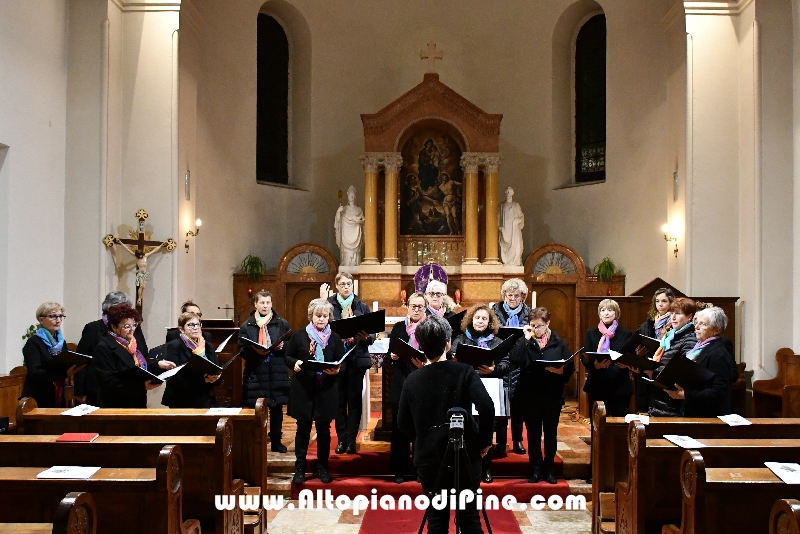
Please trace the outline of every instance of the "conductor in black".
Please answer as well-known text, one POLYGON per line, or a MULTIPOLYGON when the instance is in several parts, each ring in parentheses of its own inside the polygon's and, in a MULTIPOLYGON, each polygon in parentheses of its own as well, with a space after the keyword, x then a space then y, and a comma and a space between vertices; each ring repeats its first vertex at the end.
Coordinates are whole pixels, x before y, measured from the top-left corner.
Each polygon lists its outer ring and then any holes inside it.
MULTIPOLYGON (((450 348, 451 327, 445 319, 432 315, 420 323, 416 330, 416 339, 427 360, 425 365, 407 378, 401 394, 398 413, 398 427, 414 440, 414 462, 424 491, 429 494, 455 488, 453 470, 445 470, 436 488, 437 477, 447 449, 450 423, 448 411, 454 408, 461 408, 471 414, 473 402, 479 414, 479 422, 475 423, 472 417, 465 418, 464 440, 469 463, 460 468, 461 489, 478 490, 481 470, 481 459, 491 448, 495 414, 494 405, 479 376, 472 366, 446 359, 446 354, 450 348), (467 477, 467 466, 471 467, 471 478, 467 477)), ((460 531, 464 533, 483 533, 474 499, 460 515, 460 531)), ((449 529, 450 506, 442 510, 428 509, 429 533, 447 533, 449 529)))

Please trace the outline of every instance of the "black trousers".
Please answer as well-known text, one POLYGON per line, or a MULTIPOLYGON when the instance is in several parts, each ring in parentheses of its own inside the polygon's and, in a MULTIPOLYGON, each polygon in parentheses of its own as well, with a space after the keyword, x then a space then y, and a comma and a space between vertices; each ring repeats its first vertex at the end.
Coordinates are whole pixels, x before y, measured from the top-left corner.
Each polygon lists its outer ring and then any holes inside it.
POLYGON ((561 398, 541 400, 526 403, 524 413, 525 422, 527 429, 529 464, 532 472, 534 468, 543 468, 547 473, 552 473, 557 446, 557 432, 562 403, 561 398), (542 454, 540 442, 542 434, 544 434, 544 457, 542 454))
POLYGON ((593 415, 593 411, 594 403, 599 400, 604 402, 606 409, 606 417, 623 417, 629 413, 630 399, 632 395, 608 395, 602 399, 589 395, 590 419, 593 415))
POLYGON ((337 438, 339 442, 347 445, 355 443, 362 414, 362 395, 363 381, 366 370, 347 367, 344 372, 340 374, 338 388, 338 407, 335 422, 337 438))
MULTIPOLYGON (((305 469, 306 465, 306 458, 310 440, 312 421, 303 421, 297 420, 297 426, 295 446, 296 460, 295 469, 305 469)), ((331 436, 330 429, 331 420, 318 420, 313 422, 316 428, 317 436, 317 445, 318 467, 323 467, 327 468, 330 449, 331 436)))
POLYGON ((394 475, 404 475, 413 472, 413 467, 411 459, 412 447, 412 440, 397 426, 397 420, 398 406, 393 404, 391 407, 392 411, 392 430, 390 446, 390 467, 394 475))
MULTIPOLYGON (((436 510, 431 506, 428 510, 428 534, 445 534, 449 532, 451 511, 449 505, 443 510, 436 510)), ((465 534, 483 533, 475 499, 466 505, 466 509, 462 511, 459 517, 461 531, 465 534)), ((417 472, 422 484, 423 491, 429 495, 436 490, 435 485, 436 479, 441 465, 425 465, 417 467, 417 472)), ((481 461, 470 462, 474 479, 470 481, 466 474, 466 470, 462 466, 461 489, 469 489, 476 490, 479 486, 479 475, 481 468, 481 461)), ((442 489, 448 490, 455 487, 452 469, 445 469, 441 482, 441 486, 436 493, 440 495, 442 489)))
POLYGON ((269 408, 269 435, 272 443, 280 443, 282 438, 283 409, 284 405, 277 405, 269 408))

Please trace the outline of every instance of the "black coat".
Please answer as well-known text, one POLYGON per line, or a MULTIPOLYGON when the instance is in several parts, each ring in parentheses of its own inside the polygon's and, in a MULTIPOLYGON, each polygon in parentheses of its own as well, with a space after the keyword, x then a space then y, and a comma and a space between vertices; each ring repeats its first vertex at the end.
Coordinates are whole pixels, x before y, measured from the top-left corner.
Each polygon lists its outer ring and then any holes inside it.
MULTIPOLYGON (((372 361, 369 352, 369 346, 375 341, 376 337, 373 333, 368 341, 354 340, 358 345, 353 352, 347 359, 356 370, 364 370, 369 369, 372 365, 372 361)), ((351 306, 351 310, 354 316, 361 316, 370 313, 371 311, 368 305, 361 301, 355 294, 351 306)), ((334 295, 328 298, 328 302, 333 306, 333 316, 330 320, 340 320, 342 317, 342 308, 338 301, 337 295, 334 295)))
POLYGON ((648 318, 646 321, 639 325, 637 332, 639 334, 654 338, 655 336, 655 323, 652 318, 648 318))
POLYGON ((711 342, 703 348, 695 361, 699 365, 715 373, 713 378, 703 389, 685 390, 686 403, 684 413, 685 417, 714 417, 731 414, 731 385, 738 379, 738 375, 732 350, 732 345, 727 338, 722 337, 711 342))
MULTIPOLYGON (((76 352, 90 356, 94 354, 94 350, 109 329, 107 325, 100 319, 86 324, 83 329, 80 340, 76 348, 76 352)), ((92 363, 75 375, 75 395, 80 396, 86 396, 88 404, 97 405, 97 388, 96 375, 92 363)), ((141 326, 138 326, 134 332, 138 350, 147 358, 149 350, 141 326)))
MULTIPOLYGON (((389 398, 389 403, 396 406, 399 405, 402 390, 405 382, 409 375, 417 369, 414 365, 400 360, 393 360, 389 359, 394 367, 391 379, 391 384, 389 398)), ((406 333, 405 321, 400 321, 394 325, 390 334, 390 343, 392 338, 397 338, 409 344, 410 336, 406 333)))
POLYGON ((571 352, 562 338, 556 332, 552 331, 550 337, 543 350, 535 339, 526 340, 523 336, 516 344, 507 357, 498 364, 496 372, 505 373, 510 369, 516 367, 521 371, 515 390, 516 398, 525 403, 543 403, 560 406, 564 404, 564 387, 571 377, 575 370, 574 360, 564 365, 564 373, 560 375, 546 370, 545 365, 532 363, 536 360, 566 360, 571 356, 571 352))
MULTIPOLYGON (((167 381, 163 397, 162 404, 171 408, 208 408, 213 406, 215 398, 213 388, 222 378, 213 383, 206 383, 204 375, 188 369, 184 369, 167 381)), ((167 344, 166 349, 165 359, 174 363, 179 366, 187 363, 193 355, 182 339, 178 338, 167 344)), ((205 350, 205 357, 210 361, 218 365, 218 360, 213 346, 206 341, 205 350)))
MULTIPOLYGON (((97 385, 97 406, 104 408, 147 408, 147 394, 144 381, 134 380, 122 380, 115 374, 135 366, 132 356, 110 334, 105 334, 95 348, 93 356, 93 364, 97 385)), ((148 365, 148 370, 156 374, 160 373, 156 364, 148 365)))
MULTIPOLYGON (((254 312, 240 328, 238 347, 245 361, 242 388, 242 401, 245 406, 254 407, 257 399, 264 398, 269 407, 288 404, 291 387, 291 382, 284 356, 289 340, 285 341, 283 349, 274 351, 268 356, 269 362, 262 356, 256 353, 252 346, 243 341, 242 336, 258 342, 259 329, 254 317, 254 312)), ((267 330, 273 342, 291 330, 290 324, 273 310, 273 315, 267 326, 267 330)))
MULTIPOLYGON (((55 381, 64 381, 67 373, 53 373, 42 368, 42 364, 53 358, 44 340, 37 336, 32 336, 26 342, 23 348, 23 357, 27 372, 23 386, 22 397, 33 397, 40 408, 65 407, 63 392, 60 406, 56 406, 55 381)), ((63 346, 66 350, 66 340, 63 346)))
MULTIPOLYGON (((612 365, 605 369, 597 369, 590 363, 586 365, 587 377, 583 390, 588 393, 592 402, 596 400, 605 400, 612 397, 621 397, 633 395, 633 387, 628 370, 612 365)), ((619 325, 611 341, 610 346, 611 350, 619 351, 632 335, 631 331, 619 325)), ((597 327, 595 327, 586 331, 584 347, 585 352, 596 352, 602 335, 597 327)))
MULTIPOLYGON (((338 375, 322 374, 322 384, 318 385, 315 371, 301 368, 301 372, 294 372, 291 384, 291 392, 287 411, 288 415, 300 421, 329 421, 335 418, 338 406, 338 375)), ((296 362, 309 360, 314 358, 309 354, 310 339, 304 327, 295 331, 287 344, 285 357, 287 368, 294 368, 296 362)), ((328 344, 323 350, 324 360, 332 362, 337 361, 344 355, 344 346, 342 340, 336 333, 332 332, 328 344)), ((345 364, 341 364, 340 373, 345 370, 345 364)))

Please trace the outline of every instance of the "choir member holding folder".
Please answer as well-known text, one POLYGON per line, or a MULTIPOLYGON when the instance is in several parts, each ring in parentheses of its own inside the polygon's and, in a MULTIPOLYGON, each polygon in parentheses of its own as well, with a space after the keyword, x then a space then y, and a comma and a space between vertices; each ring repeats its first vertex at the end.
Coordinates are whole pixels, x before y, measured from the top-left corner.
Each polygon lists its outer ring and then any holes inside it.
POLYGON ((291 383, 285 358, 284 342, 279 339, 291 331, 290 324, 273 309, 272 296, 270 292, 262 290, 253 295, 253 302, 255 309, 240 329, 238 340, 238 348, 245 361, 243 377, 242 403, 247 407, 254 407, 258 398, 264 398, 269 409, 271 451, 285 454, 288 450, 282 443, 283 406, 288 403, 291 383), (247 343, 244 339, 248 339, 262 346, 247 343))
MULTIPOLYGON (((355 349, 349 363, 339 377, 339 397, 336 418, 336 430, 338 442, 335 452, 339 454, 356 454, 356 439, 362 414, 362 391, 365 372, 373 365, 368 349, 377 337, 362 331, 354 337, 344 339, 345 350, 355 349)), ((340 271, 334 279, 338 292, 327 299, 333 308, 333 321, 370 314, 369 306, 363 302, 355 295, 352 274, 340 271)), ((322 298, 326 297, 330 288, 326 283, 320 288, 322 298)))
POLYGON ((320 481, 329 484, 332 480, 328 471, 328 461, 330 450, 330 425, 336 414, 338 403, 338 375, 341 369, 339 365, 319 371, 312 369, 304 369, 304 363, 309 360, 318 361, 337 362, 345 355, 344 346, 340 337, 332 331, 329 322, 333 309, 332 305, 324 298, 312 300, 308 308, 309 325, 294 332, 287 345, 285 358, 287 366, 291 367, 294 371, 288 408, 288 414, 297 420, 297 429, 295 445, 296 459, 293 483, 302 484, 305 478, 306 457, 310 440, 312 421, 316 428, 318 452, 318 469, 320 481))
POLYGON ((34 398, 40 408, 65 407, 65 381, 68 376, 72 376, 83 368, 74 365, 66 369, 48 368, 45 364, 53 358, 57 356, 67 349, 61 327, 65 317, 63 305, 53 302, 46 302, 39 306, 36 312, 36 317, 39 325, 35 333, 26 342, 23 348, 23 357, 27 372, 24 382, 22 396, 34 398))
MULTIPOLYGON (((671 320, 670 306, 675 297, 672 291, 668 288, 658 288, 652 298, 651 305, 648 315, 648 319, 639 326, 637 332, 642 335, 661 340, 671 328, 671 320)), ((636 412, 645 412, 649 411, 650 397, 652 393, 650 383, 638 377, 636 381, 636 412)), ((639 346, 636 351, 636 355, 652 357, 653 356, 645 347, 639 346)))
POLYGON ((505 374, 513 367, 519 367, 520 373, 515 394, 519 397, 528 434, 528 448, 530 471, 529 482, 534 483, 540 480, 545 480, 551 484, 557 483, 553 472, 557 443, 557 431, 561 409, 564 403, 564 387, 575 370, 574 360, 567 345, 559 335, 550 329, 550 313, 545 307, 537 307, 529 314, 529 322, 524 331, 524 338, 519 340, 507 359, 500 362, 497 367, 500 374, 505 374), (540 444, 543 433, 544 439, 544 456, 540 444))
MULTIPOLYGON (((397 413, 403 386, 410 373, 423 366, 425 360, 424 356, 404 361, 396 354, 392 353, 391 358, 393 365, 393 369, 389 399, 392 411, 392 427, 390 457, 390 464, 396 483, 403 483, 405 473, 412 472, 411 459, 411 439, 398 428, 397 421, 397 413)), ((413 293, 407 300, 408 313, 405 320, 395 324, 390 335, 390 344, 397 339, 407 343, 415 349, 420 350, 415 335, 416 329, 420 322, 426 318, 426 297, 421 293, 413 293)))
MULTIPOLYGON (((181 305, 181 313, 192 312, 196 313, 202 321, 202 313, 200 307, 196 303, 191 300, 188 300, 181 305)), ((179 338, 181 331, 180 327, 176 328, 167 328, 165 339, 165 344, 179 338)), ((210 332, 203 331, 202 335, 207 343, 211 343, 213 338, 210 332)))
MULTIPOLYGON (((608 416, 622 417, 628 413, 630 398, 633 393, 633 387, 628 370, 613 364, 612 360, 603 360, 591 358, 584 361, 588 375, 583 389, 589 396, 590 414, 596 401, 604 401, 608 416)), ((611 350, 619 351, 631 335, 631 331, 619 325, 620 309, 618 303, 611 299, 603 299, 598 306, 598 313, 600 320, 597 327, 587 330, 585 338, 584 351, 589 352, 607 353, 611 350)))
MULTIPOLYGON (((693 322, 696 306, 695 302, 688 298, 676 298, 670 306, 670 319, 671 327, 660 341, 660 346, 652 358, 666 366, 676 355, 686 355, 696 345, 695 326, 693 322)), ((671 398, 666 392, 659 388, 651 388, 650 415, 665 417, 682 415, 684 410, 683 400, 671 398)), ((658 380, 659 371, 652 374, 653 379, 658 380)))
MULTIPOLYGON (((212 375, 200 373, 185 367, 167 382, 161 403, 171 408, 210 408, 215 402, 213 386, 221 380, 221 374, 212 375)), ((201 321, 199 315, 193 312, 185 312, 180 315, 178 319, 179 338, 169 342, 166 347, 166 354, 165 359, 177 365, 187 364, 194 354, 217 365, 219 365, 213 345, 205 340, 201 332, 201 321)))
POLYGON ((137 324, 141 317, 136 310, 126 305, 117 305, 107 311, 109 330, 94 349, 93 362, 98 388, 97 406, 105 408, 147 408, 147 390, 155 389, 159 384, 128 377, 122 373, 136 367, 155 373, 174 368, 176 364, 162 359, 148 366, 145 357, 139 349, 134 334, 137 324))
MULTIPOLYGON (((528 293, 527 283, 517 277, 504 281, 501 290, 502 302, 493 304, 492 309, 499 319, 501 327, 520 328, 527 326, 530 309, 525 303, 528 293)), ((514 367, 504 378, 504 383, 510 395, 511 428, 513 448, 514 453, 524 455, 526 451, 523 445, 523 410, 515 396, 515 387, 519 377, 519 368, 514 367)), ((497 439, 497 446, 495 452, 505 453, 507 438, 505 428, 508 424, 508 420, 498 420, 497 439), (500 429, 501 423, 504 428, 500 429)))

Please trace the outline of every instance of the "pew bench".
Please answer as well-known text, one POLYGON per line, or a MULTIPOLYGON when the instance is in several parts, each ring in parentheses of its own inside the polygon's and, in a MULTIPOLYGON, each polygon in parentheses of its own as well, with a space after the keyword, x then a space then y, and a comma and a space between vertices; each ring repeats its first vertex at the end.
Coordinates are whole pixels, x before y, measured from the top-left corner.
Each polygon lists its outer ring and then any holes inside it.
POLYGON ((800 355, 796 355, 790 348, 781 348, 776 353, 775 357, 778 364, 778 371, 776 377, 772 379, 754 381, 752 385, 752 404, 754 417, 800 417, 800 355))
POLYGON ((226 417, 218 420, 214 435, 206 436, 121 436, 101 435, 92 442, 57 442, 58 435, 24 435, 0 436, 0 467, 38 467, 44 465, 95 465, 107 468, 132 468, 141 467, 156 468, 160 450, 167 445, 180 445, 184 457, 183 476, 183 510, 185 515, 199 520, 204 532, 215 532, 221 534, 240 531, 244 521, 242 510, 237 507, 233 510, 216 510, 214 503, 215 495, 239 495, 244 492, 242 479, 233 479, 231 443, 232 422, 226 417))
POLYGON ((60 501, 53 515, 53 523, 0 523, 0 534, 93 534, 97 532, 97 518, 94 502, 89 493, 75 492, 70 492, 60 501))
POLYGON ((769 521, 774 502, 780 499, 797 499, 800 495, 800 485, 787 485, 766 467, 754 468, 707 468, 702 454, 697 450, 688 450, 683 453, 681 464, 682 512, 680 527, 673 524, 663 525, 662 534, 767 534, 769 530, 769 521))
POLYGON ((800 533, 800 501, 793 499, 779 499, 773 506, 770 514, 769 533, 773 534, 800 533))
POLYGON ((102 468, 89 479, 37 479, 37 475, 48 467, 0 467, 0 517, 9 522, 20 523, 54 521, 54 511, 66 491, 79 491, 91 493, 96 506, 98 532, 112 532, 116 534, 200 534, 200 524, 196 519, 182 520, 182 492, 183 456, 178 445, 169 445, 159 451, 157 468, 102 468))

